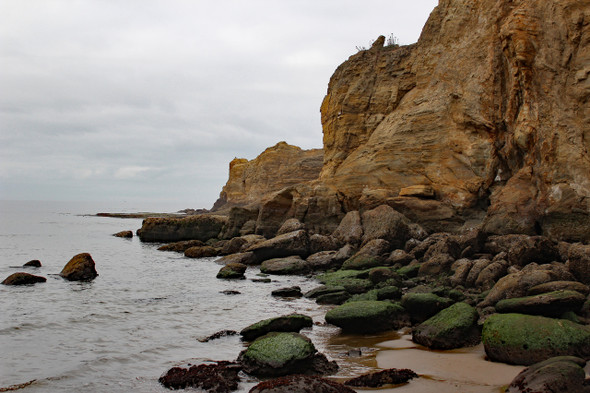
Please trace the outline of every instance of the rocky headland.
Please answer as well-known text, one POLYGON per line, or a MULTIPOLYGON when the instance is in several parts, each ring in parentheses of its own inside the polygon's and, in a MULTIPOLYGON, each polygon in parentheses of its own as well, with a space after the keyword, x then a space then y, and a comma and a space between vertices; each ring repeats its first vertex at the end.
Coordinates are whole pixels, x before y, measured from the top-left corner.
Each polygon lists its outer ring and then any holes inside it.
MULTIPOLYGON (((321 110, 324 138, 323 149, 305 151, 280 141, 253 160, 235 159, 230 164, 229 180, 210 213, 184 218, 147 218, 137 235, 144 241, 167 242, 197 240, 201 243, 186 249, 180 244, 167 247, 190 256, 222 256, 231 273, 220 272, 219 279, 241 277, 250 265, 259 265, 265 274, 308 274, 319 281, 318 288, 303 296, 335 307, 325 315, 326 322, 340 327, 343 332, 366 333, 409 328, 414 342, 432 349, 458 348, 483 343, 488 359, 530 367, 509 386, 509 391, 589 391, 583 368, 590 356, 590 244, 590 77, 590 3, 583 1, 498 0, 492 1, 440 0, 427 22, 417 43, 409 46, 386 45, 380 36, 371 47, 350 57, 333 74, 321 110), (554 373, 547 383, 547 369, 554 373)), ((273 344, 256 344, 272 352, 284 336, 292 340, 295 334, 270 332, 273 344)), ((307 350, 302 358, 307 363, 315 351, 297 335, 307 350)), ((238 359, 237 367, 248 367, 238 359)))

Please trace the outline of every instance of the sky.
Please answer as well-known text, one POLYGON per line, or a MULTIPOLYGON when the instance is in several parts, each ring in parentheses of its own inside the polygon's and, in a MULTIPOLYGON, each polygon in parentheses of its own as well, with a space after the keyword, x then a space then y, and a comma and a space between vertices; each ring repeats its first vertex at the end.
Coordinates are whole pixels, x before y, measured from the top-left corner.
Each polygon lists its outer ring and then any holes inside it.
POLYGON ((323 147, 319 108, 333 71, 360 47, 367 47, 380 35, 395 36, 401 45, 415 42, 437 0, 280 0, 0 0, 0 200, 110 201, 178 201, 189 203, 191 208, 210 208, 227 180, 229 162, 236 157, 251 159, 281 140, 307 149, 323 147))

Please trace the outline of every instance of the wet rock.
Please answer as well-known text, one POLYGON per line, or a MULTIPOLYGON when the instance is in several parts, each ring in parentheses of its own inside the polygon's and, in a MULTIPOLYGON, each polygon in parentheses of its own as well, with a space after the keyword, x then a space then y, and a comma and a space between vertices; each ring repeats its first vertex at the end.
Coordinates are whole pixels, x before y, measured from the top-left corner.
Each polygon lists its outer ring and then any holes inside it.
POLYGON ((382 205, 368 211, 362 213, 363 236, 362 240, 363 244, 367 244, 370 240, 381 239, 388 241, 392 248, 403 248, 409 236, 408 220, 404 215, 398 212, 388 205, 382 205))
POLYGON ((501 313, 517 313, 524 314, 541 315, 549 317, 558 317, 567 312, 579 312, 586 299, 585 296, 575 291, 560 290, 541 294, 517 298, 505 299, 498 302, 495 306, 496 310, 501 313))
POLYGON ((277 297, 302 297, 303 295, 299 286, 295 286, 291 287, 281 288, 271 292, 271 295, 277 297))
POLYGON ((414 323, 420 323, 428 319, 444 309, 452 305, 455 302, 449 298, 441 297, 433 293, 406 293, 401 299, 401 305, 406 309, 414 323))
POLYGON ((220 331, 215 333, 205 338, 199 339, 198 340, 199 342, 203 342, 203 343, 207 342, 224 337, 233 336, 238 335, 239 333, 235 331, 231 330, 222 330, 220 331))
POLYGON ((302 259, 298 256, 291 256, 286 258, 276 258, 267 260, 263 262, 260 268, 261 272, 266 274, 283 275, 295 275, 308 273, 310 269, 308 264, 302 259))
POLYGON ((355 247, 349 244, 346 244, 339 249, 338 249, 335 255, 334 254, 334 258, 340 265, 346 260, 353 256, 356 251, 355 247))
POLYGON ((276 236, 305 229, 305 225, 295 218, 290 218, 285 221, 281 226, 277 232, 276 236))
POLYGON ((338 250, 339 247, 337 246, 336 241, 332 236, 328 236, 319 234, 314 234, 310 236, 310 253, 313 254, 318 253, 324 251, 333 251, 338 250))
POLYGON ((373 283, 365 277, 368 277, 368 271, 346 270, 339 270, 334 272, 322 274, 317 277, 320 282, 329 286, 336 286, 343 287, 349 294, 358 294, 366 292, 373 288, 373 283))
POLYGON ((355 391, 343 385, 336 382, 315 376, 297 375, 292 375, 262 382, 252 388, 248 393, 291 393, 295 392, 300 393, 354 393, 355 391))
POLYGON ((87 281, 92 280, 98 276, 95 266, 95 263, 90 254, 86 253, 82 253, 74 256, 64 267, 60 273, 60 276, 71 281, 87 281))
POLYGON ((590 288, 586 285, 576 281, 553 281, 531 287, 528 291, 528 295, 535 295, 550 292, 562 290, 575 291, 584 295, 588 295, 590 292, 590 288))
POLYGON ((174 242, 186 240, 195 240, 206 241, 213 238, 218 238, 221 232, 228 222, 228 218, 224 216, 210 215, 196 215, 183 218, 147 218, 143 221, 142 226, 137 232, 141 240, 145 242, 174 242))
POLYGON ((361 243, 363 235, 363 230, 360 213, 357 211, 349 211, 344 217, 341 221, 339 225, 332 235, 340 245, 348 244, 357 245, 361 243))
POLYGON ((383 265, 386 258, 386 255, 391 247, 388 241, 381 239, 374 239, 369 241, 354 255, 343 263, 342 269, 349 269, 362 270, 383 265))
POLYGON ((223 264, 238 263, 246 265, 255 265, 257 262, 256 258, 252 252, 245 252, 241 253, 238 253, 226 255, 216 260, 217 263, 223 264))
POLYGON ((477 323, 479 316, 475 308, 465 303, 461 302, 453 305, 443 310, 414 328, 412 335, 412 340, 417 343, 432 349, 452 349, 475 345, 479 343, 480 339, 480 333, 477 323))
MULTIPOLYGON (((318 363, 329 363, 324 357, 318 354, 312 342, 306 337, 300 334, 291 332, 272 332, 255 340, 248 348, 240 353, 238 360, 242 365, 245 372, 252 375, 259 376, 281 376, 290 374, 317 373, 316 366, 323 367, 329 369, 328 365, 318 363)), ((336 365, 332 363, 333 368, 329 371, 335 371, 336 365)))
POLYGON ((22 266, 25 267, 29 267, 38 268, 42 266, 41 262, 38 260, 32 260, 28 262, 27 262, 22 266))
POLYGON ((491 360, 510 364, 529 365, 557 356, 578 356, 584 358, 590 357, 590 328, 572 322, 567 320, 520 314, 496 314, 487 318, 483 326, 482 339, 486 353, 491 360))
POLYGON ((184 256, 190 258, 201 258, 214 257, 220 255, 220 249, 212 246, 204 245, 206 246, 197 246, 188 248, 184 253, 184 256))
POLYGON ((253 252, 259 262, 274 258, 282 258, 295 255, 305 258, 309 255, 309 238, 307 232, 303 230, 301 230, 280 235, 268 240, 255 244, 247 249, 247 251, 253 252))
POLYGON ((396 369, 394 368, 366 374, 360 376, 349 380, 344 384, 348 386, 376 388, 389 384, 397 385, 406 383, 412 379, 420 377, 414 371, 407 369, 396 369))
POLYGON ((569 269, 578 280, 586 284, 590 284, 590 245, 572 244, 568 252, 568 258, 567 265, 569 269))
POLYGON ((245 278, 244 274, 247 268, 247 266, 243 264, 239 263, 228 263, 220 269, 220 270, 215 278, 222 279, 243 279, 245 278))
POLYGON ((205 244, 199 240, 188 240, 184 241, 175 242, 160 246, 157 250, 164 251, 169 251, 180 252, 184 253, 188 249, 192 247, 202 246, 205 244))
POLYGON ((1 284, 6 285, 28 285, 37 283, 46 282, 46 278, 22 272, 17 272, 7 277, 1 284))
POLYGON ((310 317, 300 314, 291 314, 283 316, 276 317, 260 321, 245 328, 240 333, 245 341, 251 341, 259 337, 267 334, 271 332, 297 332, 306 327, 310 327, 314 324, 310 317))
POLYGON ((385 300, 400 299, 402 295, 402 293, 401 289, 396 286, 385 286, 387 287, 380 288, 376 290, 377 300, 385 300))
POLYGON ((240 379, 238 375, 241 369, 240 364, 224 361, 214 363, 195 365, 188 368, 175 367, 169 370, 166 374, 159 378, 159 382, 166 387, 172 389, 184 389, 188 387, 198 388, 211 393, 228 393, 238 389, 240 379))
POLYGON ((585 382, 585 373, 584 368, 586 361, 578 357, 566 356, 554 357, 533 365, 525 369, 514 378, 505 393, 524 393, 528 392, 543 393, 554 393, 558 392, 577 393, 590 393, 590 387, 585 382))
POLYGON ((331 268, 340 267, 341 263, 338 263, 338 261, 335 257, 336 255, 336 251, 321 251, 311 255, 306 259, 307 263, 311 270, 316 271, 323 271, 331 269, 331 268))
POLYGON ((369 333, 396 329, 404 325, 406 321, 406 316, 404 308, 397 304, 393 304, 386 301, 360 301, 356 302, 346 303, 331 310, 325 316, 326 322, 334 325, 340 327, 343 331, 355 333, 369 333))
POLYGON ((123 238, 132 238, 133 236, 133 232, 129 230, 125 231, 122 231, 114 234, 113 236, 123 238))
POLYGON ((334 291, 322 294, 316 297, 316 304, 333 305, 340 305, 348 301, 351 297, 350 293, 345 290, 334 290, 334 291))
MULTIPOLYGON (((228 222, 224 229, 221 233, 221 237, 225 239, 230 239, 248 233, 254 233, 255 230, 255 223, 260 211, 256 208, 248 208, 239 206, 235 206, 230 209, 228 216, 228 222), (247 225, 253 221, 254 225, 249 229, 247 225)), ((231 175, 231 168, 230 170, 230 177, 231 175)))

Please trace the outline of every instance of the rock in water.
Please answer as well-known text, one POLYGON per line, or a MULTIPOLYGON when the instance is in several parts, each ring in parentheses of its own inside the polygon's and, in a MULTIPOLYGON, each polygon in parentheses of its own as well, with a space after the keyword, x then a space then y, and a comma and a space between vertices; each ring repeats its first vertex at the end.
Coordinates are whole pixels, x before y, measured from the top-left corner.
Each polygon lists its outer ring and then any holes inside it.
POLYGON ((336 382, 315 376, 297 375, 292 375, 262 382, 253 387, 248 393, 337 393, 354 393, 355 391, 343 385, 336 382))
POLYGON ((90 254, 86 253, 82 253, 73 257, 65 266, 59 275, 64 278, 71 281, 88 281, 92 280, 98 276, 98 274, 95 268, 95 263, 90 254))
POLYGON ((239 263, 228 263, 220 269, 216 277, 220 279, 243 279, 245 278, 244 274, 247 269, 246 265, 239 263))
POLYGON ((360 333, 369 333, 390 330, 398 328, 402 326, 407 318, 404 308, 397 304, 393 304, 386 301, 359 301, 355 302, 346 303, 331 310, 325 316, 326 322, 338 326, 347 332, 360 333))
POLYGON ((491 360, 510 364, 529 365, 557 356, 578 356, 584 358, 590 358, 590 328, 567 320, 520 314, 495 314, 486 319, 483 327, 482 338, 486 353, 491 360))
POLYGON ((113 236, 117 237, 126 238, 132 238, 133 236, 133 232, 129 230, 125 231, 122 231, 114 234, 113 236))
POLYGON ((23 267, 32 267, 37 268, 42 266, 41 262, 38 260, 31 260, 23 265, 23 267))
POLYGON ((239 364, 231 362, 223 361, 218 363, 194 365, 188 368, 175 367, 169 370, 166 374, 159 378, 159 382, 166 387, 170 389, 184 389, 188 387, 199 388, 211 393, 228 393, 237 390, 240 379, 238 375, 241 368, 239 364))
POLYGON ((377 372, 366 374, 352 379, 344 383, 349 386, 377 388, 387 384, 400 384, 405 383, 414 378, 419 377, 414 371, 407 369, 388 369, 377 372))
POLYGON ((18 272, 11 275, 4 280, 1 284, 6 285, 26 285, 38 283, 42 282, 46 282, 46 278, 22 272, 18 272))
POLYGON ((527 368, 517 375, 511 383, 505 393, 525 393, 529 392, 542 393, 554 393, 558 392, 577 393, 589 393, 590 387, 585 384, 585 373, 584 368, 586 361, 580 358, 568 356, 554 357, 539 363, 537 363, 527 368))
POLYGON ((251 325, 243 329, 240 333, 244 340, 250 341, 271 332, 298 332, 305 327, 311 327, 313 323, 312 319, 310 317, 300 314, 291 314, 289 315, 277 317, 264 320, 251 325))

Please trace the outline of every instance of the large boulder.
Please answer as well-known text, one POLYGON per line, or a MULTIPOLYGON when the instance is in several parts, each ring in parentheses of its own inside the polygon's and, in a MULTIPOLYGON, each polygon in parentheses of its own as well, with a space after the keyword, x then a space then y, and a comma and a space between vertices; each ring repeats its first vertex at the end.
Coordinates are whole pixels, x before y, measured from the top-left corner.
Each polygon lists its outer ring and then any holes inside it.
POLYGON ((577 357, 567 356, 558 356, 546 360, 526 368, 515 377, 505 392, 508 393, 525 393, 529 392, 542 393, 556 393, 560 392, 575 393, 590 393, 590 386, 585 383, 585 376, 584 366, 587 364, 585 360, 577 357))
POLYGON ((510 364, 529 365, 542 361, 555 356, 578 356, 584 358, 590 358, 590 328, 575 323, 567 320, 520 314, 495 314, 486 319, 482 332, 482 339, 486 353, 491 360, 510 364))
POLYGON ((349 269, 362 270, 383 265, 391 246, 388 241, 381 239, 374 239, 369 241, 356 253, 342 264, 342 269, 349 269))
POLYGON ((74 256, 64 267, 60 273, 60 276, 70 281, 88 281, 92 280, 98 276, 95 266, 95 263, 90 254, 86 253, 82 253, 74 256))
POLYGON ((251 341, 259 337, 267 334, 271 332, 298 332, 303 328, 312 326, 313 322, 311 318, 305 315, 299 314, 292 314, 288 315, 262 320, 243 329, 240 333, 245 341, 251 341))
POLYGON ((328 270, 332 268, 337 268, 341 266, 342 262, 337 259, 336 258, 337 251, 321 251, 316 253, 309 256, 306 261, 311 270, 316 271, 323 271, 328 270))
POLYGON ((275 258, 267 260, 262 263, 260 267, 261 272, 265 274, 284 275, 296 275, 308 273, 310 269, 306 261, 302 259, 298 256, 292 256, 285 258, 275 258))
POLYGON ((404 308, 397 304, 393 304, 386 301, 359 301, 355 302, 346 303, 331 310, 325 316, 326 322, 334 325, 340 327, 343 331, 355 333, 369 333, 396 329, 406 324, 407 318, 404 308))
POLYGON ((245 252, 241 253, 238 253, 226 255, 216 260, 216 263, 223 264, 238 263, 246 265, 255 265, 257 262, 255 255, 251 252, 245 252))
POLYGON ((505 299, 498 302, 495 306, 496 310, 501 313, 517 313, 524 314, 541 315, 549 317, 558 317, 567 312, 579 312, 587 297, 577 292, 566 290, 560 290, 541 294, 518 298, 505 299))
POLYGON ((337 365, 333 362, 328 362, 324 355, 318 354, 314 345, 308 338, 300 334, 292 332, 272 332, 258 338, 245 350, 240 353, 238 360, 243 366, 243 370, 249 374, 257 376, 280 376, 301 373, 319 373, 323 372, 330 373, 337 371, 337 365))
POLYGON ((346 244, 350 244, 357 245, 361 243, 363 235, 363 230, 360 213, 357 211, 349 211, 344 217, 332 235, 341 246, 346 244))
POLYGON ((271 239, 254 244, 245 251, 249 252, 253 252, 256 258, 260 262, 274 258, 279 258, 297 255, 305 259, 309 254, 309 236, 305 230, 300 230, 298 231, 292 232, 277 236, 271 239))
POLYGON ((45 277, 38 276, 23 272, 17 272, 7 277, 1 284, 6 285, 28 285, 37 283, 46 282, 47 281, 45 277))
POLYGON ((452 305, 454 301, 448 298, 439 296, 430 292, 421 293, 415 292, 407 293, 401 297, 401 304, 408 312, 413 322, 420 323, 428 319, 444 309, 452 305))
POLYGON ((569 269, 579 281, 581 281, 586 284, 590 284, 590 245, 574 244, 569 248, 567 265, 569 269))
POLYGON ((412 340, 417 343, 432 349, 452 349, 475 345, 480 342, 480 331, 477 322, 479 316, 475 308, 465 303, 461 302, 453 305, 443 310, 414 328, 412 334, 412 340))
POLYGON ((507 259, 510 264, 515 265, 524 266, 532 262, 535 262, 539 264, 548 263, 555 261, 560 261, 560 254, 556 243, 555 243, 543 236, 521 236, 509 249, 507 253, 507 259))
POLYGON ((197 240, 206 241, 213 238, 218 238, 229 220, 226 216, 208 215, 195 215, 182 218, 148 218, 143 221, 142 226, 136 233, 143 242, 176 242, 186 240, 197 240))
POLYGON ((315 376, 297 375, 292 375, 261 382, 254 387, 248 392, 251 393, 331 393, 354 393, 355 391, 337 382, 315 376))
POLYGON ((238 363, 223 361, 219 362, 193 365, 189 368, 175 367, 167 371, 164 375, 159 378, 159 382, 167 388, 173 389, 198 388, 208 392, 223 393, 228 393, 237 390, 240 381, 239 374, 241 367, 238 363))
POLYGON ((371 210, 367 211, 362 214, 363 235, 362 242, 365 244, 374 239, 383 239, 388 241, 393 248, 401 248, 404 246, 409 234, 408 219, 402 214, 398 212, 388 205, 382 205, 371 210))

